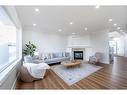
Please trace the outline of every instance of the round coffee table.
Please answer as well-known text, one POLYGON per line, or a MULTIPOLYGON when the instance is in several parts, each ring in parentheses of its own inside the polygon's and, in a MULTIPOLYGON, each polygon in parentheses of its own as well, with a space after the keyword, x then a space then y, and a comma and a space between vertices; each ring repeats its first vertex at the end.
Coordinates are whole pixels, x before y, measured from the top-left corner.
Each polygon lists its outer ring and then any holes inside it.
POLYGON ((66 67, 71 67, 78 66, 82 63, 80 62, 82 61, 76 60, 72 61, 65 61, 61 62, 61 66, 62 65, 66 67))

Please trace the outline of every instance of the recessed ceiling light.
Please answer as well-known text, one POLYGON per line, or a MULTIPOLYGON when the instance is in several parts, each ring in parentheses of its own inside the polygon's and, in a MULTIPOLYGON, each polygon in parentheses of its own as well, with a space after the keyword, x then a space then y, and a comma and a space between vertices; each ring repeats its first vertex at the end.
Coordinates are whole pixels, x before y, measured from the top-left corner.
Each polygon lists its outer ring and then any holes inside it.
POLYGON ((120 27, 117 27, 117 29, 120 29, 120 27))
POLYGON ((74 23, 72 22, 68 23, 71 25, 74 23))
POLYGON ((59 32, 63 31, 61 30, 63 29, 58 29, 59 32))
POLYGON ((36 26, 36 24, 33 24, 33 26, 36 26))
POLYGON ((115 24, 112 25, 117 26, 116 22, 115 24))
POLYGON ((87 29, 89 28, 85 27, 85 31, 89 30, 87 29))
POLYGON ((100 5, 96 5, 95 9, 96 8, 100 8, 100 5))
POLYGON ((34 9, 36 10, 34 11, 39 12, 39 9, 37 8, 34 9))
POLYGON ((110 22, 114 20, 110 19, 107 21, 111 21, 110 22))
POLYGON ((72 33, 74 35, 77 33, 72 33))

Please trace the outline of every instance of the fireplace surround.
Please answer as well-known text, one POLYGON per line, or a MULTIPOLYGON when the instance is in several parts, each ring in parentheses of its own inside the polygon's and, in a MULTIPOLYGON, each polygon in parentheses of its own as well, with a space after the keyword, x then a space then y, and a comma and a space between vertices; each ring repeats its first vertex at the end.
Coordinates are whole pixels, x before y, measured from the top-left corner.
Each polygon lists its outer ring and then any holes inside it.
POLYGON ((83 60, 83 51, 74 51, 73 55, 74 53, 73 57, 74 55, 74 60, 83 60))

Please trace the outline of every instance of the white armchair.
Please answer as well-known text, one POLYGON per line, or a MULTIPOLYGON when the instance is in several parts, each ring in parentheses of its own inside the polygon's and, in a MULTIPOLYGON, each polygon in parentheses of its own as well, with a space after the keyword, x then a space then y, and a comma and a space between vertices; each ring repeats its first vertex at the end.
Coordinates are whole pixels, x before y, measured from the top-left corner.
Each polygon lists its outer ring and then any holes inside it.
POLYGON ((89 63, 95 64, 99 63, 102 57, 102 53, 98 52, 96 52, 94 56, 90 56, 89 59, 89 63))
POLYGON ((35 80, 42 79, 44 78, 45 74, 47 69, 50 69, 49 65, 45 63, 33 64, 35 63, 24 63, 20 70, 20 77, 22 81, 27 82, 31 82, 35 80))

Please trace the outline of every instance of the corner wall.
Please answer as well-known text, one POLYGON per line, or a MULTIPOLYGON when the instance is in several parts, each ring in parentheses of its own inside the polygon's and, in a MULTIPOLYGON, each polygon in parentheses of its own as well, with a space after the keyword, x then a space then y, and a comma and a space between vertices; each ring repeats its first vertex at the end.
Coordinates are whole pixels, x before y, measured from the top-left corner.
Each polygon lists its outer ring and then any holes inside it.
POLYGON ((37 51, 41 52, 39 53, 50 52, 61 52, 66 51, 67 43, 67 37, 57 34, 52 34, 44 33, 40 31, 36 31, 26 30, 24 28, 23 33, 23 48, 26 46, 24 45, 30 41, 37 46, 37 51))
POLYGON ((124 37, 124 56, 127 57, 127 34, 125 34, 124 37))
POLYGON ((108 41, 109 43, 108 31, 106 30, 102 30, 104 31, 101 31, 89 34, 91 35, 90 38, 91 36, 91 41, 92 51, 94 55, 96 52, 100 52, 104 54, 103 55, 101 62, 104 63, 109 64, 109 46, 108 41))

